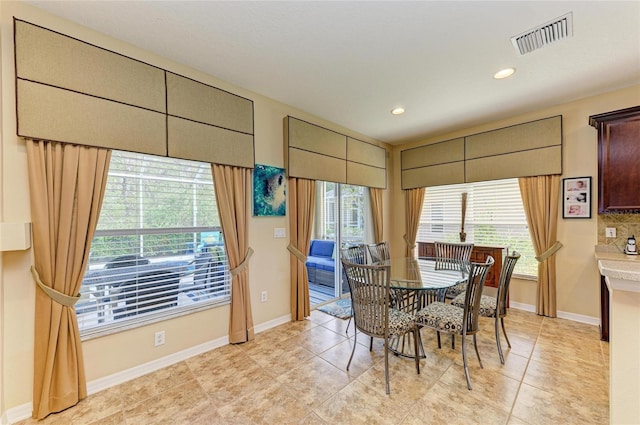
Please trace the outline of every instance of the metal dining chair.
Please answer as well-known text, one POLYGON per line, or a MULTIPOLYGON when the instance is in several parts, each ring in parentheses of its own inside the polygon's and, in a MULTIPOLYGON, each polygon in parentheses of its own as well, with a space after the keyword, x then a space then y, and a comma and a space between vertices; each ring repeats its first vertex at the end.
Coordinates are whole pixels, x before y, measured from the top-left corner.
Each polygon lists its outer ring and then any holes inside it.
POLYGON ((440 332, 445 332, 454 335, 462 335, 462 352, 464 371, 468 389, 472 390, 469 373, 466 352, 466 335, 472 335, 474 347, 481 367, 483 367, 476 340, 476 335, 479 330, 479 310, 482 293, 488 272, 494 262, 494 258, 489 255, 485 263, 470 263, 469 276, 465 293, 464 306, 460 307, 452 304, 438 301, 432 303, 417 312, 415 316, 416 322, 419 326, 432 328, 437 331, 438 339, 438 344, 440 348, 440 332))
POLYGON ((351 263, 362 264, 367 264, 366 244, 360 244, 352 246, 348 247, 341 250, 340 254, 341 256, 341 260, 345 260, 351 263))
MULTIPOLYGON (((351 263, 362 264, 367 264, 367 259, 366 244, 359 244, 342 249, 341 248, 340 255, 341 261, 344 260, 351 263)), ((348 335, 348 330, 350 326, 351 322, 351 316, 348 321, 347 326, 345 331, 348 335)), ((347 278, 346 274, 343 268, 343 272, 346 280, 347 278)), ((373 340, 371 340, 371 348, 372 346, 373 340)))
POLYGON ((373 338, 382 338, 384 342, 385 370, 386 394, 390 394, 389 375, 389 339, 402 336, 412 331, 414 342, 416 371, 420 374, 419 353, 419 330, 414 319, 413 315, 390 307, 389 299, 390 295, 390 265, 367 265, 352 263, 342 260, 343 269, 346 274, 351 294, 353 315, 355 330, 352 352, 346 368, 348 371, 357 345, 357 339, 358 331, 373 338))
MULTIPOLYGON (((498 288, 496 296, 482 295, 479 310, 479 316, 495 318, 495 332, 496 342, 501 364, 504 364, 504 358, 501 345, 501 341, 499 329, 500 324, 509 348, 511 347, 505 328, 504 322, 504 318, 507 314, 507 304, 509 287, 513 271, 516 264, 521 255, 518 252, 514 251, 504 259, 500 275, 498 288)), ((459 307, 463 307, 465 302, 464 294, 460 294, 453 299, 451 303, 459 307)))
MULTIPOLYGON (((470 261, 471 255, 474 245, 473 243, 455 243, 436 241, 434 244, 435 248, 436 268, 439 269, 462 270, 470 261)), ((445 296, 446 298, 451 299, 460 294, 465 292, 466 288, 466 281, 447 289, 445 296)))
POLYGON ((389 246, 388 241, 384 241, 379 243, 366 245, 372 263, 376 263, 382 261, 390 259, 389 246))

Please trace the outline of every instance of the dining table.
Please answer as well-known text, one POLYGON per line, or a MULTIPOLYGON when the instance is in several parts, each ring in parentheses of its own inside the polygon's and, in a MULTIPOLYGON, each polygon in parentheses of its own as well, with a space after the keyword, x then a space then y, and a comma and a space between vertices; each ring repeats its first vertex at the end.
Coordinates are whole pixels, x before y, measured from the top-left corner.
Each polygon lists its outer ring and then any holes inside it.
MULTIPOLYGON (((441 268, 435 258, 427 257, 398 257, 381 261, 373 264, 390 266, 390 276, 391 302, 393 307, 414 315, 420 309, 434 301, 443 301, 447 289, 455 285, 467 281, 469 268, 467 264, 460 264, 460 269, 441 268)), ((389 341, 389 349, 395 354, 400 356, 414 358, 415 354, 413 347, 414 342, 412 333, 408 333, 401 337, 395 338, 389 341)), ((424 348, 421 341, 417 341, 420 358, 425 358, 424 348)))

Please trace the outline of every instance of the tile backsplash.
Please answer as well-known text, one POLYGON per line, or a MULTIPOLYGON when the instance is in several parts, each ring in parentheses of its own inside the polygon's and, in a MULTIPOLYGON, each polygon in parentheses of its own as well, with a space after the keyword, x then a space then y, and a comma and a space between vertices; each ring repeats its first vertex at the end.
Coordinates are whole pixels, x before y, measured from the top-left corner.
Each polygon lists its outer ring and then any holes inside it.
POLYGON ((598 245, 615 245, 622 251, 626 245, 628 236, 634 235, 640 242, 640 214, 598 214, 598 245), (612 227, 616 228, 616 238, 606 238, 605 233, 605 229, 608 227, 612 227))

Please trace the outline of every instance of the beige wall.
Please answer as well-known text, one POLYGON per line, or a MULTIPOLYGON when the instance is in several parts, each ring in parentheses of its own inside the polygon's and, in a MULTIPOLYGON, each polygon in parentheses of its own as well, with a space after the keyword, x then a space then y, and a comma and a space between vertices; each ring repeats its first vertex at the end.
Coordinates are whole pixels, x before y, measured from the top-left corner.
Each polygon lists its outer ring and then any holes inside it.
MULTIPOLYGON (((369 138, 324 121, 298 110, 225 83, 202 73, 44 13, 20 3, 0 2, 1 108, 0 218, 7 222, 30 221, 25 147, 16 137, 12 21, 13 16, 44 26, 254 100, 255 123, 256 163, 283 166, 283 147, 282 118, 291 115, 357 138, 376 143, 369 138)), ((105 337, 94 339, 83 343, 88 381, 95 380, 227 335, 228 321, 228 307, 221 307, 105 337), (153 347, 153 333, 159 329, 165 329, 167 344, 157 348, 153 347)), ((2 363, 0 389, 0 414, 31 401, 34 313, 34 286, 28 271, 32 261, 30 251, 2 252, 0 260, 0 359, 2 363)), ((592 175, 597 185, 596 132, 586 123, 589 115, 636 105, 640 96, 640 86, 485 125, 450 133, 430 140, 439 141, 558 114, 564 115, 564 168, 566 177, 592 175)), ((256 325, 289 315, 289 255, 286 249, 289 239, 273 239, 273 227, 288 227, 287 218, 252 218, 250 222, 250 244, 256 250, 249 267, 253 312, 256 325), (257 294, 265 289, 269 292, 269 302, 259 303, 257 294)), ((597 215, 594 208, 592 220, 559 220, 559 238, 565 246, 558 254, 558 307, 560 311, 591 317, 598 317, 598 274, 593 255, 593 247, 597 242, 597 215)), ((404 248, 404 204, 398 169, 400 148, 395 147, 389 165, 388 188, 385 192, 385 239, 390 239, 392 254, 402 255, 404 248)), ((526 304, 535 304, 535 282, 516 280, 513 285, 511 300, 526 304)))
MULTIPOLYGON (((400 187, 399 160, 401 150, 408 147, 451 139, 559 114, 563 115, 563 177, 593 176, 593 186, 597 187, 597 131, 588 125, 588 119, 590 115, 636 106, 640 103, 640 85, 629 88, 592 97, 523 115, 470 128, 465 129, 393 148, 393 171, 395 179, 392 189, 392 202, 395 206, 392 217, 393 255, 401 255, 404 231, 404 204, 402 191, 400 187)), ((562 211, 559 209, 558 240, 565 246, 557 253, 557 307, 559 312, 577 319, 588 320, 592 318, 599 318, 599 274, 594 257, 594 247, 598 242, 598 225, 597 202, 594 202, 591 219, 569 220, 562 219, 562 211)), ((536 282, 514 278, 511 288, 510 297, 512 302, 530 305, 536 305, 536 282)), ((597 200, 597 191, 593 190, 592 196, 597 200)))
MULTIPOLYGON (((13 16, 112 50, 173 72, 229 91, 254 101, 256 163, 283 167, 283 117, 290 115, 381 146, 386 146, 368 137, 319 119, 296 109, 233 86, 185 66, 170 61, 19 3, 3 1, 0 6, 0 36, 2 60, 2 144, 0 184, 2 220, 8 222, 30 222, 26 156, 24 144, 17 139, 16 132, 13 47, 13 16)), ((228 305, 100 338, 83 342, 87 380, 93 381, 228 335, 228 305), (153 347, 153 333, 161 329, 166 330, 166 344, 160 347, 153 347)), ((5 373, 0 386, 0 395, 3 405, 0 416, 8 410, 31 402, 35 286, 28 271, 31 264, 31 251, 2 252, 0 260, 0 297, 2 364, 5 373)), ((273 239, 274 227, 288 228, 287 217, 263 217, 250 219, 250 244, 255 251, 249 265, 254 323, 258 325, 289 315, 289 266, 288 239, 273 239), (268 302, 260 303, 258 294, 265 289, 269 293, 268 302)), ((386 217, 385 234, 389 232, 390 214, 386 217)))

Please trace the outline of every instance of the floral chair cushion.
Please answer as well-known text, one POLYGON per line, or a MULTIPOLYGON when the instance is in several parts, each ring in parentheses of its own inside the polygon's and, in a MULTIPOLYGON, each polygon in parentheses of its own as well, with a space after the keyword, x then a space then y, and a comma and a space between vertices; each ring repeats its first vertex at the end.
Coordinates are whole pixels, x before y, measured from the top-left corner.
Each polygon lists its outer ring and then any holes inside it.
POLYGON ((434 302, 421 309, 416 315, 416 323, 433 328, 439 331, 443 331, 458 334, 462 333, 463 321, 463 309, 457 306, 440 302, 434 302))
POLYGON ((462 282, 446 289, 446 297, 449 298, 453 298, 459 295, 460 294, 464 294, 466 291, 467 286, 467 282, 462 282))
MULTIPOLYGON (((491 296, 486 295, 482 295, 479 310, 479 315, 485 317, 495 317, 496 311, 496 298, 491 296)), ((462 293, 455 297, 451 302, 451 304, 464 309, 465 297, 466 293, 462 293)))
POLYGON ((389 335, 394 336, 401 335, 405 333, 413 330, 415 326, 415 322, 413 317, 409 314, 390 307, 389 312, 389 335))

